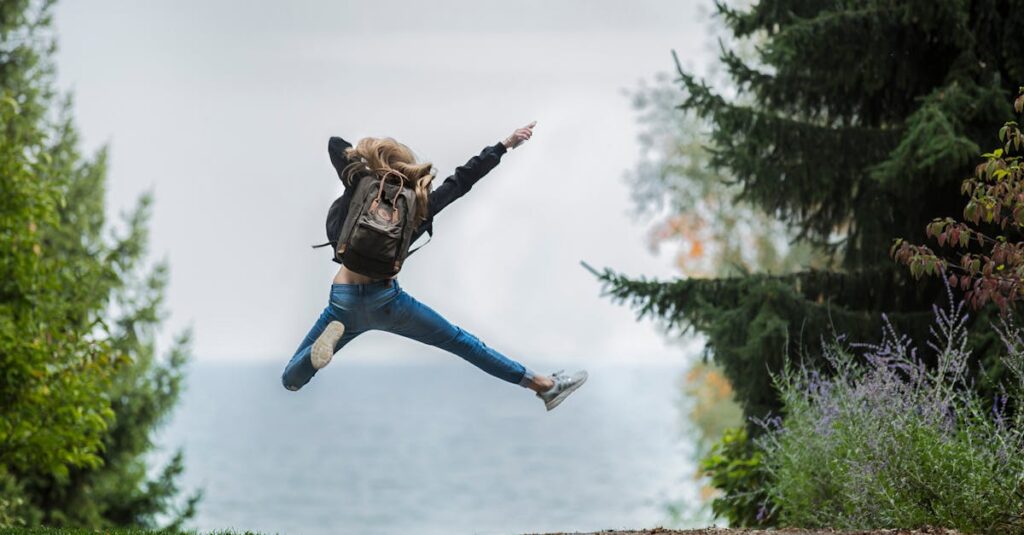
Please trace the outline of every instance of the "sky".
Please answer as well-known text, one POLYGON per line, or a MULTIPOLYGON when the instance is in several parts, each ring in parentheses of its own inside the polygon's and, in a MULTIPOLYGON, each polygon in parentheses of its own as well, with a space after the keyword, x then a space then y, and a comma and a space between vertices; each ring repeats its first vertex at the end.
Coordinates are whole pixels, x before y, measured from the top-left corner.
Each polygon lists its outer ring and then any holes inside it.
MULTIPOLYGON (((674 278, 671 250, 652 254, 645 237, 652 220, 635 216, 625 175, 639 157, 637 118, 627 93, 673 67, 672 49, 685 64, 699 70, 709 56, 707 10, 690 1, 526 0, 272 2, 187 0, 61 2, 56 11, 58 85, 74 94, 74 111, 87 151, 109 145, 108 206, 112 219, 132 207, 141 192, 154 193, 150 255, 170 262, 171 274, 163 339, 189 326, 194 332, 193 354, 199 362, 279 362, 283 366, 325 305, 335 270, 328 248, 312 250, 309 245, 323 242, 325 210, 342 190, 326 153, 328 137, 393 136, 438 169, 438 184, 460 164, 532 120, 538 121, 533 139, 504 156, 501 164, 435 220, 435 238, 406 264, 398 277, 404 289, 489 345, 524 363, 611 361, 648 362, 682 358, 686 350, 665 339, 653 322, 637 322, 632 310, 601 296, 601 287, 579 261, 637 276, 674 278)), ((367 333, 346 346, 343 358, 378 361, 452 358, 435 349, 380 332, 367 333)))

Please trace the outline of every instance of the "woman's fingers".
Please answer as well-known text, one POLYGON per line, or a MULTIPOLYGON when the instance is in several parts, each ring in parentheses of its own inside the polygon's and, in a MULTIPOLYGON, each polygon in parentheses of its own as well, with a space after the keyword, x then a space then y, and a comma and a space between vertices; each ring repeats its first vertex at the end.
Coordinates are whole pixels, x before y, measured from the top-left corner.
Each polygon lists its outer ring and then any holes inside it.
POLYGON ((512 147, 514 147, 528 140, 532 137, 532 130, 536 125, 538 121, 533 121, 525 126, 517 129, 509 136, 508 141, 512 147))

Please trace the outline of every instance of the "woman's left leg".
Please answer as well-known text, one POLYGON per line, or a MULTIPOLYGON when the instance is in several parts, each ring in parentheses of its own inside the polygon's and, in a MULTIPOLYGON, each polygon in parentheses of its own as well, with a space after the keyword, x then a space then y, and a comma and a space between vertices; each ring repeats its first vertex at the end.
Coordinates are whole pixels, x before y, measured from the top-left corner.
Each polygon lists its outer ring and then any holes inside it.
MULTIPOLYGON (((311 349, 318 338, 332 321, 340 321, 344 323, 348 318, 341 317, 338 310, 332 309, 333 304, 329 304, 320 315, 293 355, 281 376, 282 383, 285 388, 292 391, 297 391, 310 381, 317 372, 311 360, 311 349)), ((362 332, 348 325, 333 351, 338 351, 362 332)))
POLYGON ((421 303, 404 291, 400 291, 399 295, 391 302, 386 305, 385 316, 391 320, 378 328, 448 351, 460 357, 489 374, 502 380, 532 389, 549 388, 552 383, 548 377, 535 375, 530 369, 489 347, 472 334, 451 323, 429 307, 421 303))

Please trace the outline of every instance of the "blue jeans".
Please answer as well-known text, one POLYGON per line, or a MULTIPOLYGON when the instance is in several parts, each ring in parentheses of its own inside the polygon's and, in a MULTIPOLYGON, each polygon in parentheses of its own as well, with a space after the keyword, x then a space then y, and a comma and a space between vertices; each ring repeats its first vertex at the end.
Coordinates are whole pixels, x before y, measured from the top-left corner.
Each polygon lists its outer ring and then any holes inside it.
POLYGON ((300 390, 316 373, 311 360, 311 347, 329 323, 336 320, 345 325, 345 331, 335 348, 336 352, 357 336, 372 329, 386 331, 446 350, 462 358, 493 376, 524 387, 530 384, 534 375, 529 369, 487 346, 473 335, 445 320, 442 316, 401 289, 396 279, 365 284, 332 284, 329 303, 296 351, 282 374, 282 384, 291 391, 300 390))

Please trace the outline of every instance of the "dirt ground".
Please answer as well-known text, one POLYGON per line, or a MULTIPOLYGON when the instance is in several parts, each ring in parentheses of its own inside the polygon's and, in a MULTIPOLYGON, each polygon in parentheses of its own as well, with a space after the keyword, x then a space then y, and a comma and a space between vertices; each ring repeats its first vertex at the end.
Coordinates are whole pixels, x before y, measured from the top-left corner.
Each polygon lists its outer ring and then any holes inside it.
POLYGON ((781 530, 747 530, 719 528, 705 528, 697 530, 670 530, 662 528, 655 528, 650 530, 632 531, 618 531, 612 530, 583 533, 549 533, 545 535, 962 535, 958 531, 939 528, 929 528, 918 530, 882 530, 860 531, 814 530, 787 529, 781 530))

